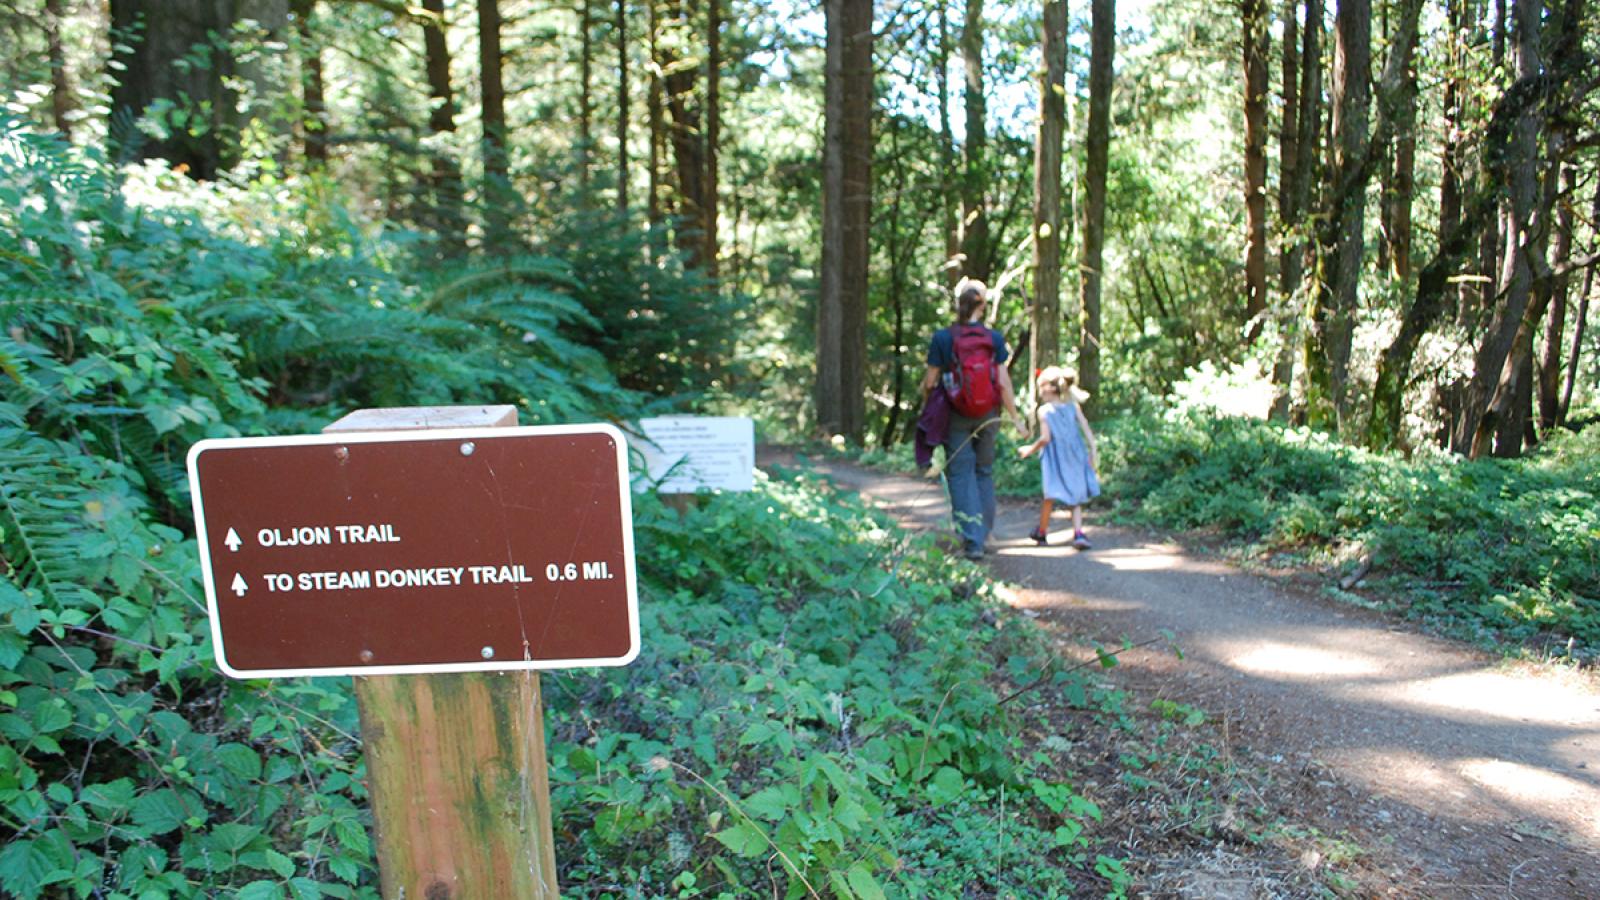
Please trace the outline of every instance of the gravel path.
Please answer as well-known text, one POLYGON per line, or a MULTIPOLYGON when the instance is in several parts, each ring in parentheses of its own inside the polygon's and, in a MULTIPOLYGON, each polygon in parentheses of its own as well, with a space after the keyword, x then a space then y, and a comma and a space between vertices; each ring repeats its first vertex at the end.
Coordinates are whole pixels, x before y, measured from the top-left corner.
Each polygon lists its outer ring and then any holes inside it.
MULTIPOLYGON (((1136 696, 1188 702, 1223 720, 1234 749, 1299 776, 1298 812, 1330 834, 1343 833, 1390 861, 1395 894, 1431 897, 1600 897, 1600 692, 1592 681, 1566 672, 1508 664, 1454 642, 1426 636, 1391 618, 1332 602, 1287 582, 1249 574, 1176 543, 1179 538, 1092 525, 1096 549, 1082 554, 1065 546, 1037 547, 1025 537, 1038 514, 1032 505, 1004 502, 987 564, 996 576, 1020 587, 1011 600, 1067 634, 1114 644, 1174 632, 1185 658, 1154 649, 1129 652, 1115 676, 1136 696)), ((808 463, 842 487, 862 492, 913 528, 947 528, 948 507, 938 484, 837 463, 808 463)), ((1070 536, 1070 521, 1058 512, 1052 540, 1063 545, 1070 536)))

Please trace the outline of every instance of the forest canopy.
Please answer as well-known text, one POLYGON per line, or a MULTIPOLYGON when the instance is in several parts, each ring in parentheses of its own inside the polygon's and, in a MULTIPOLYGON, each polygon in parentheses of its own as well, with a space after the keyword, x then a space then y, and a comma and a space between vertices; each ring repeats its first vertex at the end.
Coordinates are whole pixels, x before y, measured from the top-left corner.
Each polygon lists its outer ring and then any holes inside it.
POLYGON ((1193 0, 1131 4, 827 2, 818 7, 703 0, 524 2, 172 3, 29 0, 4 13, 7 128, 49 132, 113 168, 148 160, 202 183, 287 192, 344 211, 350 227, 388 235, 420 272, 527 254, 563 259, 587 313, 585 343, 604 352, 627 388, 768 413, 774 427, 892 445, 908 433, 927 334, 952 316, 947 288, 966 275, 997 289, 990 317, 1016 347, 1012 374, 1071 361, 1102 408, 1150 407, 1206 372, 1251 391, 1253 413, 1318 427, 1372 450, 1437 445, 1463 455, 1517 455, 1549 432, 1593 417, 1596 331, 1588 326, 1600 191, 1595 96, 1596 12, 1591 2, 1246 2, 1225 14, 1193 0))

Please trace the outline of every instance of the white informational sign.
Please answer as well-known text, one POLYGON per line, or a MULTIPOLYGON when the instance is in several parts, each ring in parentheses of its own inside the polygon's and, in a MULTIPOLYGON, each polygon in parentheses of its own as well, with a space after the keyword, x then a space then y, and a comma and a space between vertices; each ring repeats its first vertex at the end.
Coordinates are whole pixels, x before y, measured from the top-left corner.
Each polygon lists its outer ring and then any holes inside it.
POLYGON ((644 440, 632 443, 643 453, 649 479, 660 493, 693 493, 703 489, 735 491, 753 490, 755 448, 753 419, 742 417, 671 416, 641 419, 639 424, 644 440))

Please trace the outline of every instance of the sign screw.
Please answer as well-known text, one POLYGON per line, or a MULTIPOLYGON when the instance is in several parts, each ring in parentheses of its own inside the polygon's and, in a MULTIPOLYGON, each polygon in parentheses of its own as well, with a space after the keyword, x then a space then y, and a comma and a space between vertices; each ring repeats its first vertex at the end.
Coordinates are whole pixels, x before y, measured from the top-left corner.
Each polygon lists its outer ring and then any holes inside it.
POLYGON ((349 451, 347 447, 341 447, 336 448, 334 452, 335 458, 342 462, 348 460, 349 456, 349 451))
POLYGON ((491 646, 484 646, 481 651, 481 656, 485 659, 492 659, 495 654, 494 648, 491 646))
POLYGON ((373 660, 374 656, 373 652, 370 650, 362 650, 358 655, 359 660, 363 663, 369 663, 373 660))
POLYGON ((464 442, 460 447, 460 451, 463 456, 471 456, 475 450, 475 444, 472 442, 464 442))

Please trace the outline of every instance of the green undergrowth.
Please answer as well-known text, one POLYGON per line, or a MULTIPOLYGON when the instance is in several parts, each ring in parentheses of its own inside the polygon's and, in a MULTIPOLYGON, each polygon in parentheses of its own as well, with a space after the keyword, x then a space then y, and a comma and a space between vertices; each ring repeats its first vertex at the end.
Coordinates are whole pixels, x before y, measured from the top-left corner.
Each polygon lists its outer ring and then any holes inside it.
MULTIPOLYGON (((1098 423, 1104 495, 1093 504, 1116 520, 1168 528, 1201 530, 1222 536, 1277 564, 1311 565, 1349 572, 1365 557, 1372 563, 1369 581, 1381 588, 1373 602, 1466 636, 1526 646, 1592 661, 1600 654, 1600 429, 1559 435, 1522 459, 1468 461, 1442 454, 1420 452, 1410 459, 1347 447, 1315 431, 1199 412, 1125 415, 1098 423)), ((1040 495, 1038 464, 1014 459, 1014 440, 1002 433, 995 477, 999 493, 1030 499, 1040 495)), ((908 473, 915 470, 908 446, 860 454, 863 463, 908 473)))
POLYGON ((564 674, 552 692, 553 801, 571 848, 563 851, 563 890, 579 896, 637 897, 848 896, 1077 896, 1120 892, 1121 863, 1090 847, 1083 823, 1102 814, 1067 785, 1049 777, 1050 759, 1027 748, 996 687, 1037 677, 1045 649, 1035 629, 1014 618, 1002 628, 977 570, 953 561, 924 537, 909 543, 880 517, 800 480, 761 481, 754 493, 717 495, 679 517, 645 497, 636 509, 645 650, 627 670, 564 674))
MULTIPOLYGON (((634 417, 649 407, 613 380, 601 351, 606 321, 587 312, 599 276, 637 281, 659 275, 590 271, 542 255, 420 272, 397 245, 343 207, 331 185, 260 182, 200 186, 156 168, 112 170, 48 137, 0 122, 0 721, 0 895, 22 898, 376 897, 377 887, 358 720, 345 679, 230 682, 215 670, 182 463, 187 448, 200 437, 311 432, 352 407, 462 402, 515 403, 527 423, 634 417)), ((1119 890, 1117 861, 1092 850, 1071 825, 1095 814, 1018 744, 994 691, 1011 675, 1010 659, 1039 651, 1025 628, 1001 628, 969 570, 922 544, 899 545, 880 521, 814 487, 786 480, 748 494, 711 497, 682 517, 644 496, 637 511, 644 655, 628 669, 550 677, 550 750, 564 891, 574 896, 941 896, 966 892, 1027 897, 1119 890)))
POLYGON ((1385 599, 1407 614, 1511 642, 1566 647, 1570 640, 1575 657, 1593 659, 1600 650, 1600 433, 1562 434, 1523 459, 1466 461, 1438 454, 1419 454, 1411 460, 1349 448, 1315 432, 1251 420, 1191 414, 1182 417, 1126 419, 1106 428, 1107 489, 1128 519, 1167 527, 1211 529, 1254 546, 1258 551, 1321 565, 1349 565, 1370 554, 1373 576, 1388 581, 1385 599))

